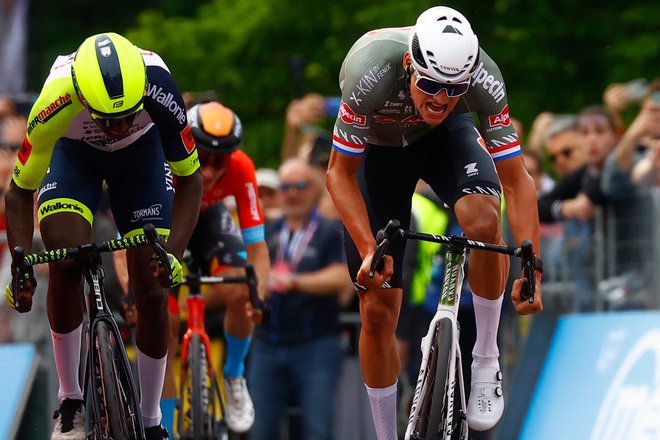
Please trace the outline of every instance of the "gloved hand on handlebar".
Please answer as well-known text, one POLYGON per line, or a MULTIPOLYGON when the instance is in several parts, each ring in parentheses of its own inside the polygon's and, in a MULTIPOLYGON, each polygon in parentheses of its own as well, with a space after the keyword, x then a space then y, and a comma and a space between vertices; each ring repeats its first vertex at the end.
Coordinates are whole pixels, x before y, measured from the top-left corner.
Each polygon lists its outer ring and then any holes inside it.
POLYGON ((160 285, 164 288, 169 288, 174 287, 182 283, 183 279, 183 271, 182 266, 178 259, 172 254, 168 252, 167 255, 169 261, 171 273, 171 279, 168 275, 167 269, 163 266, 155 254, 152 258, 152 267, 154 267, 154 276, 158 278, 160 285))
POLYGON ((5 293, 5 298, 10 308, 21 313, 30 312, 32 305, 32 300, 37 284, 36 280, 34 276, 32 267, 28 267, 26 272, 22 274, 21 279, 14 279, 16 275, 12 264, 12 281, 6 286, 5 293), (18 286, 17 292, 13 292, 12 286, 14 285, 18 286))

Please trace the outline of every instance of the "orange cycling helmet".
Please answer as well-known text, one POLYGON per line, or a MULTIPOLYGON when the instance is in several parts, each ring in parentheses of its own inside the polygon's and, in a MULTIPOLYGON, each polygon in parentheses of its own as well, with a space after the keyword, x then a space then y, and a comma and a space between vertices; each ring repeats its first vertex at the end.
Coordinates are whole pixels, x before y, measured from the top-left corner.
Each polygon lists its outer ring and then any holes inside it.
POLYGON ((243 141, 243 134, 241 121, 233 111, 218 102, 213 101, 208 103, 197 104, 190 108, 187 113, 188 119, 197 147, 208 152, 213 153, 228 154, 240 148, 243 141))

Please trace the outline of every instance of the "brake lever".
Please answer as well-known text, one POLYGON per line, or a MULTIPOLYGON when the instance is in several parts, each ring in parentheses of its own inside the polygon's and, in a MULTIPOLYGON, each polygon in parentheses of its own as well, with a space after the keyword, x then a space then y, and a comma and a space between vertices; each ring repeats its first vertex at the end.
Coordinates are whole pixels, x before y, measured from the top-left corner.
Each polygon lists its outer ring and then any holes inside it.
POLYGON ((157 259, 160 261, 161 265, 165 270, 170 281, 173 279, 172 271, 167 253, 162 241, 155 228, 152 223, 149 223, 144 225, 143 229, 146 237, 153 249, 157 259))
POLYGON ((384 257, 390 245, 395 233, 400 230, 400 223, 397 219, 393 219, 388 222, 386 226, 378 231, 376 237, 377 247, 373 257, 369 272, 369 277, 372 279, 376 271, 381 272, 384 264, 384 257))
POLYGON ((535 259, 533 251, 533 246, 532 242, 528 240, 524 240, 521 245, 521 269, 523 273, 524 279, 521 291, 521 300, 527 300, 530 304, 534 302, 534 294, 536 289, 535 272, 535 259))

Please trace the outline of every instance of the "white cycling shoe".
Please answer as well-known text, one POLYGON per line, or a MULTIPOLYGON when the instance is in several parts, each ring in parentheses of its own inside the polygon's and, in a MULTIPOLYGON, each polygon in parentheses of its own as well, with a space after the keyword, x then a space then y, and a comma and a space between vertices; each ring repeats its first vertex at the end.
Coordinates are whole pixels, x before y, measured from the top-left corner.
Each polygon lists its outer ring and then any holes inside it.
POLYGON ((230 430, 235 433, 246 433, 252 426, 255 419, 255 413, 254 406, 248 391, 245 378, 241 377, 224 379, 223 378, 226 397, 226 413, 225 420, 230 430))
POLYGON ((485 431, 495 426, 502 416, 504 407, 504 402, 502 386, 502 374, 498 366, 490 366, 476 367, 473 362, 471 377, 471 390, 467 408, 467 420, 469 428, 476 431, 485 431))

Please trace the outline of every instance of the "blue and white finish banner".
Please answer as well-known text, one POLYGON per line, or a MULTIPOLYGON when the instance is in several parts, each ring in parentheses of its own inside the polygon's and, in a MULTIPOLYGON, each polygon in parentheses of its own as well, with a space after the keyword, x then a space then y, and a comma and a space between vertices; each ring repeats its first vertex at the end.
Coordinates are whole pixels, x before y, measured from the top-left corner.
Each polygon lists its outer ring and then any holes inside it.
POLYGON ((660 439, 660 313, 655 312, 624 312, 567 316, 560 319, 521 431, 520 439, 533 440, 634 440, 660 439))

